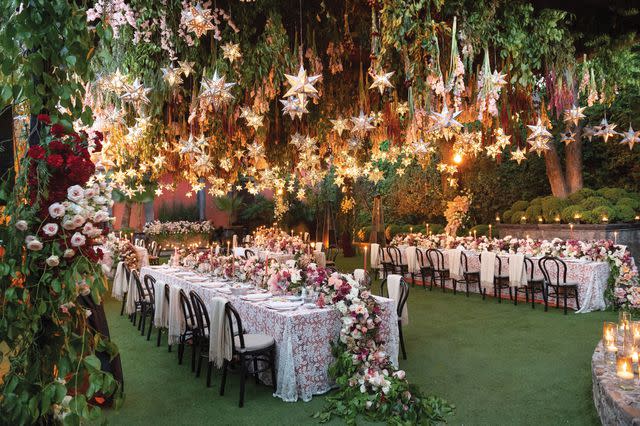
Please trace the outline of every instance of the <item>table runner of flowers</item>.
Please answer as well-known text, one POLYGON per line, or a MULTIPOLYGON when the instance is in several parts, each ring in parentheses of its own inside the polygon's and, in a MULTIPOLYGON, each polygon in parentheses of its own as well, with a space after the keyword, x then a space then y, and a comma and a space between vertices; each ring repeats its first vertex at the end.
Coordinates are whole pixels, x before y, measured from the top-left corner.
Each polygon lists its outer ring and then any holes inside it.
POLYGON ((418 387, 407 380, 405 372, 393 366, 385 350, 385 343, 379 337, 381 307, 368 289, 348 274, 336 273, 312 263, 313 258, 302 250, 298 252, 295 259, 282 263, 272 259, 264 261, 254 257, 247 259, 230 256, 215 256, 211 251, 199 252, 195 251, 180 259, 172 259, 172 263, 232 279, 250 282, 259 287, 267 288, 274 294, 297 294, 303 291, 314 291, 318 293, 317 304, 333 306, 343 316, 339 340, 331 343, 335 362, 330 366, 329 373, 339 387, 338 391, 327 398, 328 405, 314 416, 323 422, 331 419, 333 415, 343 417, 349 423, 354 423, 357 416, 362 415, 372 420, 382 420, 390 423, 415 424, 443 421, 454 408, 440 398, 424 395, 418 387))
POLYGON ((445 234, 435 234, 411 233, 396 235, 392 241, 392 245, 416 245, 420 247, 445 249, 450 248, 462 247, 468 250, 485 251, 490 251, 498 253, 520 253, 531 256, 542 256, 549 255, 561 258, 579 259, 596 262, 605 262, 609 265, 610 270, 605 297, 611 304, 626 310, 640 310, 640 284, 637 267, 630 252, 626 247, 616 244, 611 240, 583 241, 570 239, 564 240, 557 238, 550 240, 540 240, 528 238, 520 239, 509 236, 502 238, 489 238, 485 236, 475 237, 455 237, 445 234))

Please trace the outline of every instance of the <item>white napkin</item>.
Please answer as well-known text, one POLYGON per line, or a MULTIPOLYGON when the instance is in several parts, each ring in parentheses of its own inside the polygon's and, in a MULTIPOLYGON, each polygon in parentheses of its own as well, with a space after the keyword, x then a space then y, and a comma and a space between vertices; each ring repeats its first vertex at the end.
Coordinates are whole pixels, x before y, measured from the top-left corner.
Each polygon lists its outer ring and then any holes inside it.
POLYGON ((323 243, 321 242, 316 242, 315 245, 315 250, 318 251, 322 251, 323 245, 323 243))
POLYGON ((462 274, 461 255, 462 251, 460 248, 450 249, 445 252, 448 258, 448 263, 450 275, 451 278, 458 280, 462 279, 462 274))
POLYGON ((320 251, 314 251, 314 255, 315 261, 316 264, 322 267, 326 267, 326 256, 324 252, 320 251))
POLYGON ((138 292, 134 276, 134 272, 132 271, 129 278, 128 287, 128 291, 125 309, 126 314, 130 315, 134 313, 136 309, 135 306, 135 302, 138 298, 138 292))
MULTIPOLYGON (((387 278, 387 282, 389 297, 395 302, 396 310, 400 297, 400 281, 403 276, 395 274, 390 274, 387 278)), ((408 308, 408 303, 405 303, 400 318, 403 325, 407 325, 409 323, 408 308)))
POLYGON ((410 273, 414 273, 417 271, 419 271, 419 267, 417 263, 417 250, 416 252, 417 247, 413 246, 408 246, 405 250, 406 261, 408 266, 408 272, 410 273))
POLYGON ((209 360, 213 362, 217 367, 222 367, 223 361, 232 359, 232 349, 233 341, 225 315, 225 306, 228 300, 220 297, 215 297, 211 299, 209 306, 209 311, 211 323, 210 326, 209 353, 209 360))
POLYGON ((370 246, 371 253, 370 255, 370 259, 371 267, 376 269, 380 267, 379 250, 380 245, 376 243, 372 243, 370 246))
POLYGON ((157 280, 154 285, 155 289, 154 322, 155 327, 160 328, 168 328, 168 305, 165 298, 165 285, 157 280))
POLYGON ((114 278, 112 292, 112 296, 118 300, 122 300, 124 294, 125 286, 127 285, 126 280, 126 274, 124 268, 124 262, 120 261, 117 266, 116 273, 114 278))
POLYGON ((509 281, 511 286, 518 287, 524 286, 528 283, 525 265, 523 260, 525 259, 524 254, 511 254, 508 256, 509 260, 509 281))
POLYGON ((495 270, 496 254, 492 252, 487 251, 483 251, 481 256, 480 277, 481 284, 485 286, 493 286, 494 282, 495 270))
POLYGON ((179 344, 179 337, 185 330, 185 325, 183 316, 181 312, 179 292, 180 288, 174 285, 170 285, 170 299, 169 304, 168 327, 168 345, 179 344))

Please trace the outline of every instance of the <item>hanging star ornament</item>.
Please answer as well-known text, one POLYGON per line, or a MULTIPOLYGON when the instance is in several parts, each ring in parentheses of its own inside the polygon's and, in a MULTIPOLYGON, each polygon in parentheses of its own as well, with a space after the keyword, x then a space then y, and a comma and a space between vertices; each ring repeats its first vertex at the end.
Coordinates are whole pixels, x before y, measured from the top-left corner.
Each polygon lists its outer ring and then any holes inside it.
POLYGON ((567 145, 568 145, 573 142, 575 142, 575 136, 576 134, 570 130, 567 130, 561 134, 561 139, 559 140, 567 145))
POLYGON ((640 143, 640 131, 634 131, 631 125, 631 123, 629 126, 629 130, 625 132, 622 132, 623 139, 618 143, 623 144, 628 144, 630 150, 632 150, 634 146, 635 143, 640 143))
POLYGON ((577 126, 580 120, 581 119, 586 117, 583 113, 585 107, 581 107, 574 105, 572 107, 564 111, 564 122, 577 126))
POLYGON ((602 137, 604 142, 607 143, 609 138, 619 134, 614 129, 618 126, 612 123, 612 124, 608 123, 607 119, 603 117, 603 119, 598 127, 598 129, 595 133, 594 136, 602 137))
POLYGON ((229 42, 222 46, 223 56, 224 58, 229 60, 230 63, 234 63, 237 60, 241 59, 242 57, 239 44, 229 42))
POLYGON ((288 84, 291 86, 284 96, 286 98, 294 96, 298 96, 302 102, 307 96, 312 97, 317 97, 318 92, 314 85, 321 76, 322 75, 307 76, 307 72, 301 63, 297 76, 285 74, 288 84))
POLYGON ((501 149, 499 145, 495 144, 491 145, 489 145, 485 147, 486 151, 487 151, 487 155, 494 159, 501 153, 501 149))
POLYGON ((173 87, 182 83, 182 79, 180 75, 183 69, 179 68, 174 68, 172 64, 169 67, 161 68, 162 73, 164 81, 171 87, 173 87))
POLYGON ((283 104, 282 110, 283 114, 288 114, 292 120, 296 118, 301 119, 302 115, 309 112, 306 106, 308 101, 297 96, 293 96, 288 98, 279 100, 283 104))
POLYGON ((593 136, 594 138, 595 134, 596 130, 593 127, 589 126, 584 126, 582 130, 582 138, 588 139, 591 143, 593 136))
POLYGON ((441 112, 432 112, 432 116, 435 120, 438 126, 442 128, 446 128, 450 127, 459 128, 463 125, 457 121, 456 118, 462 111, 449 111, 445 102, 441 112))
POLYGON ((331 129, 334 131, 341 137, 343 132, 346 130, 349 130, 349 120, 341 118, 339 118, 334 120, 330 120, 332 124, 333 128, 331 129))
POLYGON ((202 77, 200 98, 205 98, 211 101, 215 109, 230 102, 233 98, 230 92, 230 89, 237 84, 233 82, 226 83, 225 76, 218 76, 216 69, 212 78, 202 77))
POLYGON ((371 90, 378 89, 381 96, 386 88, 393 88, 393 86, 389 80, 391 76, 395 73, 395 71, 389 72, 389 73, 382 71, 377 73, 371 72, 370 74, 374 81, 369 88, 371 90))
POLYGON ((190 74, 195 72, 194 67, 193 69, 194 62, 184 61, 178 61, 178 63, 180 67, 181 72, 186 76, 184 77, 188 77, 190 74))
POLYGON ((409 111, 409 107, 408 102, 399 102, 397 105, 396 110, 397 114, 401 117, 404 117, 409 111))
POLYGON ((499 126, 494 132, 495 138, 496 136, 496 140, 495 144, 501 149, 505 148, 510 144, 510 140, 511 136, 505 134, 503 129, 499 126))
POLYGON ((548 139, 552 137, 552 134, 548 131, 546 126, 539 117, 535 125, 527 125, 527 127, 533 132, 529 135, 528 139, 534 139, 539 138, 544 139, 548 139))
POLYGON ((136 79, 131 85, 127 85, 125 91, 121 96, 122 101, 128 101, 132 103, 137 107, 143 104, 149 104, 150 102, 148 95, 152 88, 145 88, 143 84, 138 80, 140 79, 136 79))
POLYGON ((350 117, 354 127, 351 128, 351 132, 361 136, 367 135, 365 134, 376 127, 372 125, 373 118, 367 115, 361 110, 358 117, 350 117))
POLYGON ((515 151, 512 152, 511 159, 515 161, 520 165, 523 160, 527 160, 525 155, 526 151, 522 150, 518 147, 515 151))
POLYGON ((198 38, 199 38, 207 32, 207 31, 215 29, 212 23, 212 13, 210 9, 204 9, 199 2, 198 4, 190 6, 189 9, 182 12, 182 19, 189 32, 194 32, 198 38))

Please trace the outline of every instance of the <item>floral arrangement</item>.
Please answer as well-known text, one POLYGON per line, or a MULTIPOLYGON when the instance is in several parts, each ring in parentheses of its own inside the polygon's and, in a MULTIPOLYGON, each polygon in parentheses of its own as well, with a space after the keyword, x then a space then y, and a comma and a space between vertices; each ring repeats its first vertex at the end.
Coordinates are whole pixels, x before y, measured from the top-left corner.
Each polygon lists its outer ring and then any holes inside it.
POLYGON ((267 285, 272 294, 289 294, 297 292, 303 284, 302 271, 296 265, 295 259, 282 264, 276 261, 270 261, 267 270, 267 285))
POLYGON ((293 254, 304 252, 308 246, 299 236, 288 234, 278 228, 259 228, 256 232, 253 241, 253 245, 261 249, 273 252, 279 252, 293 254))
POLYGON ((126 240, 120 240, 118 246, 118 252, 121 258, 125 263, 128 269, 132 271, 135 270, 139 270, 140 266, 140 262, 136 251, 134 245, 130 241, 126 240))
POLYGON ((38 423, 46 419, 76 423, 95 417, 99 411, 95 406, 101 404, 116 391, 117 383, 111 375, 103 372, 96 351, 105 352, 112 358, 117 352, 115 345, 94 330, 89 329, 87 318, 90 313, 76 302, 79 295, 88 296, 98 303, 106 289, 106 279, 99 262, 104 254, 97 246, 108 232, 111 189, 102 175, 96 175, 90 152, 100 152, 102 137, 98 132, 91 137, 85 132, 72 132, 59 124, 52 124, 48 115, 38 115, 40 144, 31 146, 23 159, 12 197, 6 200, 7 225, 0 225, 0 232, 7 243, 4 255, 0 260, 0 291, 2 295, 0 334, 13 351, 4 356, 10 368, 3 378, 0 414, 5 422, 16 424, 38 423))
POLYGON ((466 218, 471 202, 471 197, 467 195, 457 195, 452 201, 448 201, 444 213, 447 223, 445 228, 445 232, 450 235, 456 235, 458 228, 462 225, 466 218))
POLYGON ((197 222, 185 221, 167 222, 153 221, 145 225, 143 230, 145 234, 150 236, 167 235, 176 235, 199 234, 208 234, 214 231, 214 228, 209 221, 197 222))

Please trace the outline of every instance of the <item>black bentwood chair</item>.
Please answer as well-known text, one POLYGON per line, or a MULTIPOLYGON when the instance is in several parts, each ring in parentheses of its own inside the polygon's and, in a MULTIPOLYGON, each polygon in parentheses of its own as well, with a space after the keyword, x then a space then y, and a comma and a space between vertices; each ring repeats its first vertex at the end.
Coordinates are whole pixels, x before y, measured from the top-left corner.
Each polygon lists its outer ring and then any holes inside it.
POLYGON ((209 360, 210 319, 205 303, 199 295, 192 290, 189 295, 190 297, 196 320, 196 327, 194 335, 194 339, 196 340, 199 354, 196 371, 196 377, 200 376, 203 357, 207 360, 207 387, 210 387, 211 383, 211 375, 213 362, 209 360))
MULTIPOLYGON (((170 303, 170 288, 168 284, 164 284, 164 294, 165 304, 164 309, 165 309, 167 313, 167 318, 168 316, 168 311, 170 303)), ((161 341, 161 337, 163 328, 165 327, 159 327, 158 330, 157 341, 157 345, 159 348, 161 341)), ((171 345, 168 344, 168 351, 171 352, 171 345)), ((168 331, 167 329, 167 333, 168 335, 168 331)))
MULTIPOLYGON (((494 271, 493 283, 494 291, 494 297, 497 297, 498 303, 502 302, 502 289, 508 289, 509 293, 509 299, 513 301, 513 295, 508 273, 503 273, 502 259, 497 254, 495 258, 498 265, 498 272, 496 275, 494 271)), ((482 258, 482 255, 480 255, 480 262, 482 258)))
POLYGON ((578 283, 572 282, 567 282, 567 267, 565 262, 559 258, 554 256, 545 256, 539 260, 539 266, 543 273, 544 277, 546 294, 545 303, 545 311, 548 310, 548 298, 555 296, 557 309, 559 306, 559 296, 563 295, 563 304, 564 314, 567 315, 567 299, 569 295, 575 298, 576 306, 579 311, 580 308, 578 290, 578 283))
POLYGON ((445 283, 448 278, 449 280, 449 270, 445 268, 444 256, 443 252, 437 249, 429 249, 426 254, 428 259, 431 270, 431 284, 432 286, 437 284, 438 280, 444 293, 445 291, 445 283))
MULTIPOLYGON (((243 407, 244 403, 245 385, 249 362, 253 362, 253 371, 251 372, 255 377, 257 382, 259 373, 270 370, 273 388, 276 389, 275 353, 276 347, 274 338, 264 334, 244 334, 240 315, 228 301, 225 306, 225 320, 230 330, 230 334, 233 338, 232 354, 239 359, 240 377, 240 392, 239 407, 243 407), (266 368, 258 369, 258 362, 266 363, 266 368)), ((224 360, 220 391, 220 396, 224 395, 225 383, 230 361, 224 360)))
POLYGON ((193 308, 187 295, 181 288, 179 294, 180 306, 185 326, 185 331, 179 336, 178 345, 178 356, 179 364, 182 364, 185 344, 190 342, 192 347, 191 366, 192 372, 195 372, 195 359, 197 342, 195 338, 197 324, 193 310, 193 308))
POLYGON ((383 278, 387 278, 389 274, 393 273, 394 268, 390 258, 386 249, 379 245, 378 250, 378 257, 379 263, 382 267, 383 274, 383 278))
MULTIPOLYGON (((431 291, 433 288, 433 282, 431 282, 431 267, 426 255, 426 252, 423 252, 420 248, 416 248, 416 257, 417 259, 423 288, 426 290, 427 284, 427 277, 429 277, 430 285, 429 287, 431 291)), ((415 283, 415 279, 413 276, 415 273, 412 276, 412 279, 415 283)))
MULTIPOLYGON (((398 329, 401 349, 403 357, 406 361, 407 358, 403 336, 401 316, 405 305, 407 302, 409 294, 409 286, 404 277, 401 277, 400 284, 400 293, 399 298, 396 302, 398 321, 398 329)), ((382 280, 380 285, 381 291, 381 295, 385 297, 385 287, 387 287, 387 296, 388 298, 388 293, 387 278, 382 280)))
POLYGON ((251 257, 255 257, 255 252, 249 249, 245 249, 244 256, 245 259, 249 259, 251 257))
POLYGON ((535 293, 541 293, 543 298, 546 302, 546 296, 543 278, 539 279, 534 279, 534 262, 529 258, 525 256, 524 262, 527 278, 527 285, 520 287, 516 287, 515 290, 514 305, 517 305, 517 297, 519 293, 524 292, 526 303, 529 303, 529 295, 531 295, 531 305, 532 309, 535 309, 535 293))
MULTIPOLYGON (((140 330, 142 326, 144 317, 144 313, 147 308, 149 304, 149 296, 146 290, 141 281, 138 271, 134 270, 131 272, 137 292, 137 297, 134 301, 135 308, 132 317, 132 321, 135 327, 137 323, 137 329, 140 330), (138 322, 137 315, 140 311, 140 318, 138 322)), ((130 297, 132 295, 127 295, 130 297)), ((141 333, 144 334, 144 331, 141 333)))
POLYGON ((125 315, 124 314, 128 292, 128 284, 130 279, 131 273, 131 271, 126 264, 127 263, 123 263, 123 267, 125 272, 125 276, 127 285, 125 289, 126 291, 123 292, 123 297, 121 305, 120 317, 121 316, 125 315))
POLYGON ((462 280, 454 280, 454 295, 456 292, 456 288, 458 283, 464 283, 466 287, 466 295, 468 298, 470 294, 469 289, 469 285, 474 285, 478 287, 478 291, 484 301, 486 292, 483 290, 480 279, 480 271, 470 270, 468 264, 468 258, 465 252, 461 252, 462 276, 462 280))
POLYGON ((393 269, 393 273, 400 275, 404 277, 408 273, 408 264, 404 264, 404 260, 403 258, 402 251, 397 247, 387 247, 387 252, 391 261, 391 264, 393 269))
POLYGON ((146 322, 146 318, 149 317, 149 328, 147 334, 147 340, 150 340, 150 337, 153 326, 153 321, 155 313, 155 287, 156 281, 154 277, 149 275, 145 275, 143 281, 145 294, 145 298, 142 306, 141 315, 141 335, 144 335, 145 331, 146 322))

